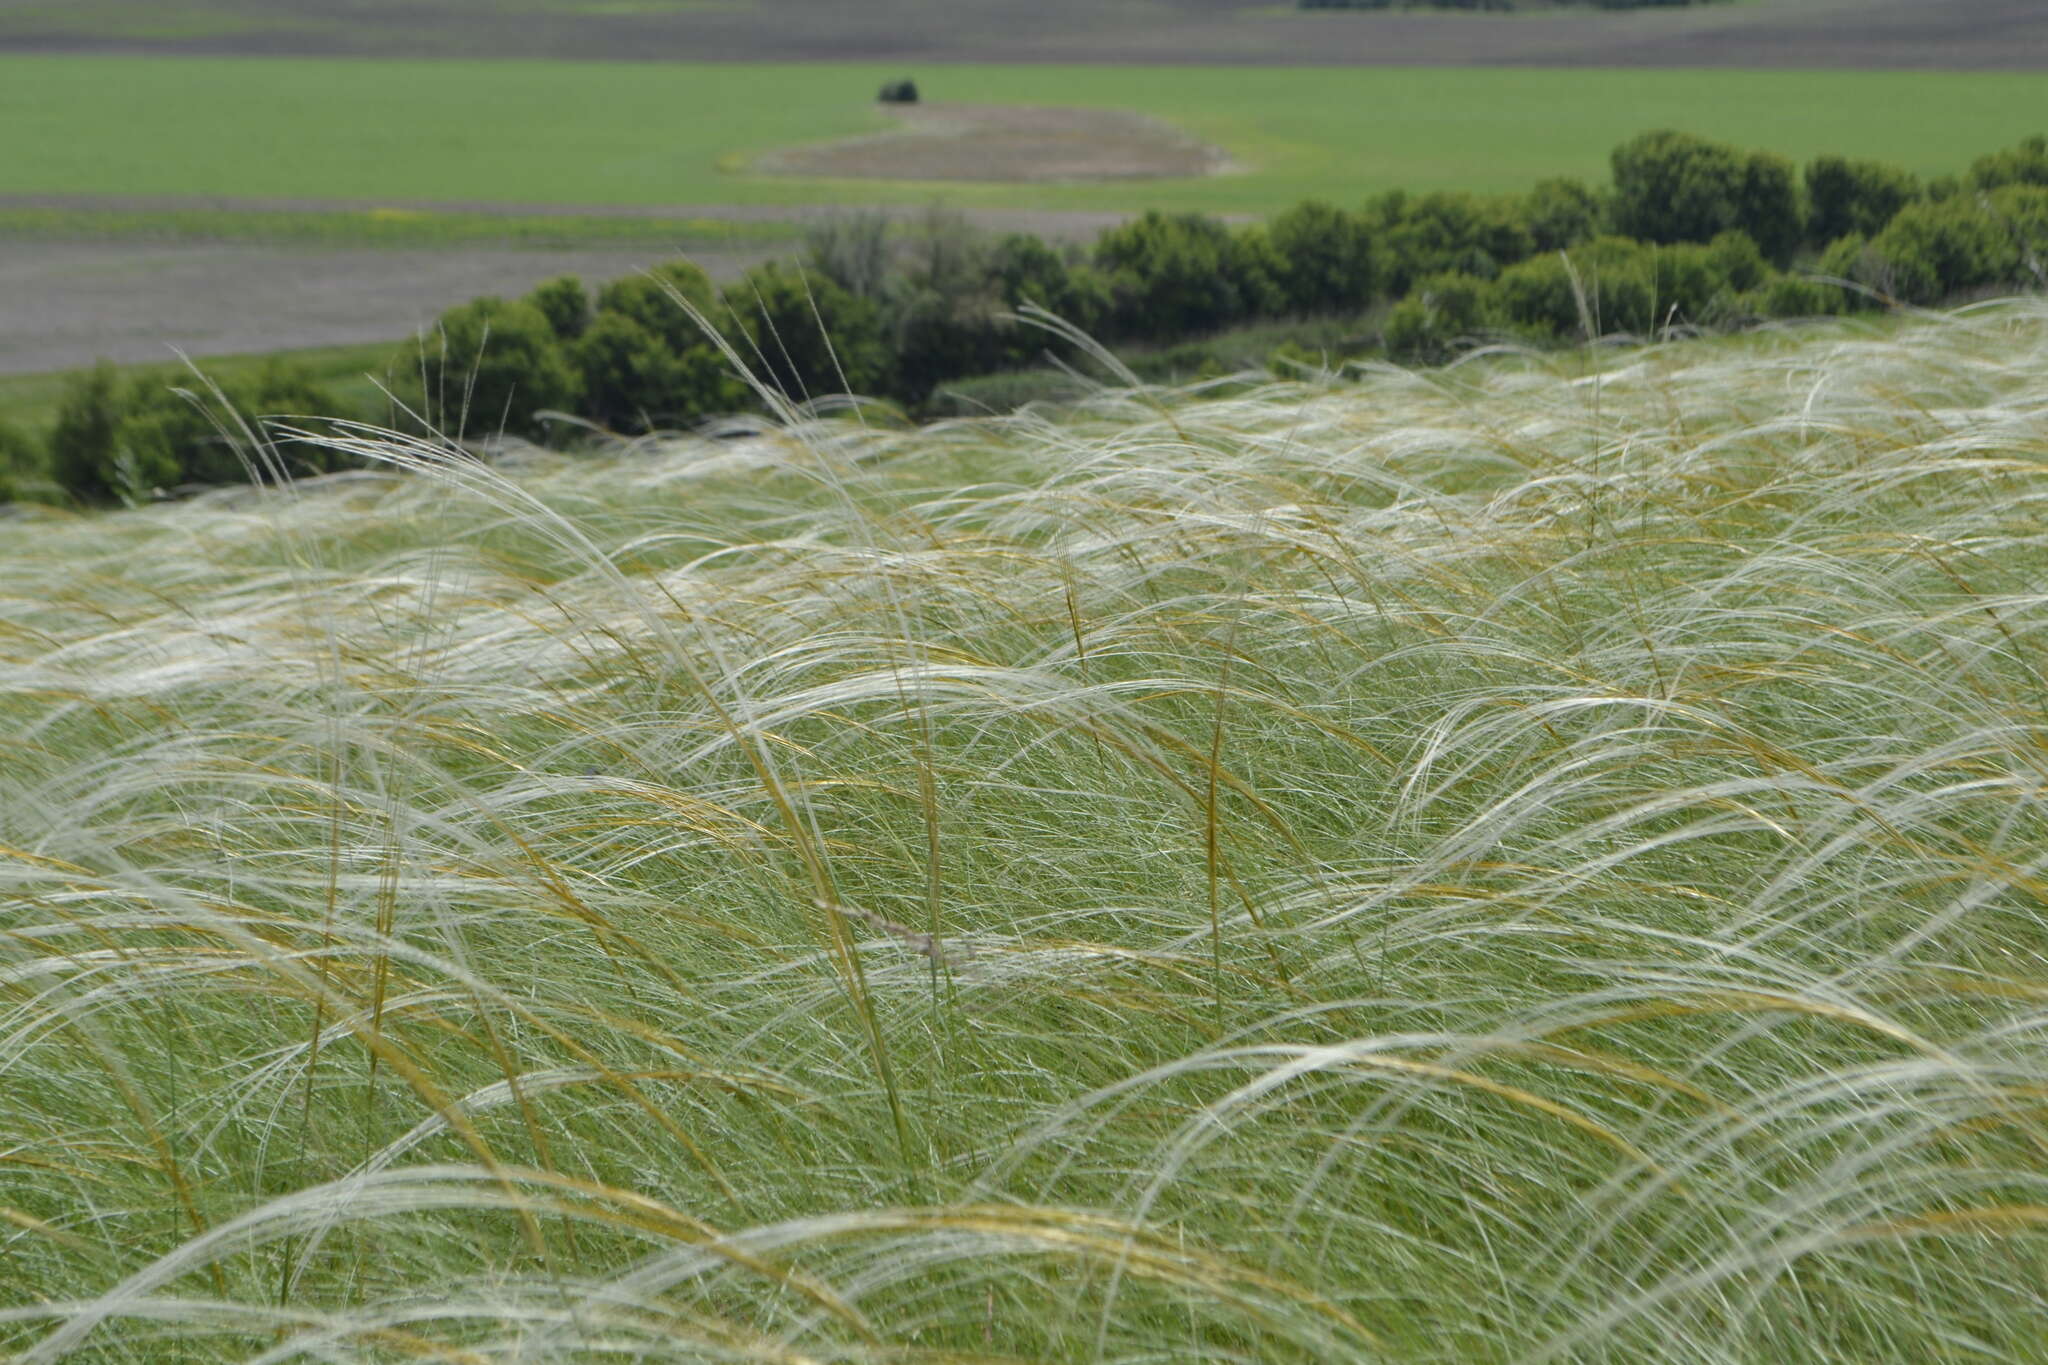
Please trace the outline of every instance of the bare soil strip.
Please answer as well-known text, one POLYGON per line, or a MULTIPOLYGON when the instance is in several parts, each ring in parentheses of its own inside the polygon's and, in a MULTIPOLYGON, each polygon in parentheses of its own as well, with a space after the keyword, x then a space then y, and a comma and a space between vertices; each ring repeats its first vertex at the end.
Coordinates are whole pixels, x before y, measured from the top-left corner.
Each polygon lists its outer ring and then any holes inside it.
POLYGON ((1223 150, 1194 140, 1162 121, 1129 112, 1100 109, 950 104, 906 106, 889 112, 903 124, 900 130, 773 152, 753 163, 755 171, 812 177, 1013 183, 1055 183, 1190 177, 1221 173, 1231 168, 1223 150))
MULTIPOLYGON (((401 339, 454 305, 483 294, 514 296, 555 275, 576 274, 590 283, 639 271, 665 257, 653 249, 544 251, 281 248, 219 243, 0 243, 0 373, 31 373, 87 365, 102 357, 121 363, 160 362, 182 352, 196 357, 401 339)), ((786 248, 765 247, 758 250, 700 255, 698 263, 724 278, 786 248)))

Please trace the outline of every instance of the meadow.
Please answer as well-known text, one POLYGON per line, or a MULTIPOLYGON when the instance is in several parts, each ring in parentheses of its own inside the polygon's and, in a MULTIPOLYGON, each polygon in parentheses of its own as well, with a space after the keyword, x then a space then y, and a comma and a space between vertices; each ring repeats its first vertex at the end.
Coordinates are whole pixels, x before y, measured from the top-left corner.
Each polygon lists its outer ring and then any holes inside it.
POLYGON ((786 405, 754 433, 479 462, 459 450, 356 428, 325 435, 375 470, 97 516, 30 509, 0 533, 0 1351, 45 1361, 1676 1361, 2047 1361, 2048 1068, 2048 447, 2042 425, 2048 306, 2034 299, 1890 322, 1539 356, 1495 349, 1445 370, 1250 375, 1185 390, 1110 385, 1073 407, 902 430, 786 405))
POLYGON ((1962 158, 2037 131, 2048 78, 2034 74, 1762 71, 959 66, 915 70, 928 100, 1118 108, 1154 116, 1225 150, 1243 169, 1220 176, 1091 184, 947 184, 771 176, 750 171, 754 159, 769 152, 892 127, 870 101, 882 80, 907 73, 901 65, 341 61, 337 60, 49 56, 0 58, 0 123, 10 131, 10 154, 0 165, 0 195, 246 196, 441 204, 707 206, 946 200, 967 207, 1034 209, 1173 209, 1270 213, 1312 196, 1347 203, 1384 189, 1516 190, 1551 174, 1604 180, 1608 150, 1633 131, 1669 126, 1802 159, 1826 152, 1877 158, 1925 174, 1955 173, 1962 158))

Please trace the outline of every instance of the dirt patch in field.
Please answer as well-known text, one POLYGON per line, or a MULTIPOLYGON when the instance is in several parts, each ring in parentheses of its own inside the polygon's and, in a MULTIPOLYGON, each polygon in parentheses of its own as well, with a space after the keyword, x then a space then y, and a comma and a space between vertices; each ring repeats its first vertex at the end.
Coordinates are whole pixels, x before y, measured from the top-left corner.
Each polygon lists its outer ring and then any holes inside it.
POLYGON ((1195 177, 1229 170, 1228 155, 1157 120, 1124 111, 1077 108, 942 104, 905 107, 890 112, 903 125, 894 131, 773 152, 753 163, 755 171, 813 177, 1018 183, 1043 183, 1195 177))

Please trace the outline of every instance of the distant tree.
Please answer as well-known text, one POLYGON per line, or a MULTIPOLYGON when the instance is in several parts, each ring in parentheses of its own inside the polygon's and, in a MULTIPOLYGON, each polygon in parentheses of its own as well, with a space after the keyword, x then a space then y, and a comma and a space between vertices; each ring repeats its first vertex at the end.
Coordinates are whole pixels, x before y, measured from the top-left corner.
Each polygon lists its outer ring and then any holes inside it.
POLYGON ((532 437, 541 435, 540 411, 571 408, 577 395, 576 377, 547 318, 529 303, 486 296, 448 311, 407 349, 399 365, 401 398, 433 428, 458 436, 483 436, 501 431, 532 437))
POLYGON ((51 442, 52 475, 61 488, 83 501, 137 501, 185 486, 235 484, 268 477, 326 472, 339 466, 339 456, 310 445, 289 446, 276 441, 255 419, 272 415, 315 419, 339 413, 335 397, 295 368, 272 361, 250 379, 217 385, 196 377, 187 383, 171 383, 160 377, 141 377, 123 390, 116 371, 105 363, 73 382, 63 400, 51 442))
POLYGON ((144 471, 132 471, 125 478, 117 467, 115 437, 123 416, 117 369, 105 359, 68 382, 62 393, 48 446, 52 474, 61 489, 85 501, 102 501, 146 491, 153 482, 144 471))
POLYGON ((943 381, 991 371, 1003 365, 1011 323, 1007 317, 1009 306, 995 267, 993 245, 956 211, 933 208, 911 222, 900 237, 895 285, 888 291, 884 330, 895 356, 893 383, 895 396, 920 403, 943 381))
POLYGON ((1581 339, 1585 330, 1580 305, 1580 289, 1564 256, 1549 251, 1504 269, 1494 284, 1494 298, 1503 320, 1520 332, 1542 340, 1561 338, 1581 339))
POLYGON ((1250 313, 1274 285, 1265 273, 1268 256, 1254 245, 1239 241, 1222 222, 1197 214, 1168 215, 1153 211, 1106 231, 1096 242, 1095 263, 1111 275, 1119 330, 1133 337, 1166 337, 1213 330, 1250 313))
POLYGON ((1974 196, 1959 196, 1948 200, 1908 205, 1858 255, 1856 280, 1892 298, 1912 304, 1930 304, 1960 291, 2012 283, 2021 269, 2020 251, 2006 225, 1989 204, 1974 196))
POLYGON ((562 276, 547 281, 535 288, 526 299, 548 322, 557 339, 565 343, 573 341, 582 335, 590 324, 593 316, 591 300, 580 280, 573 276, 562 276))
POLYGON ((1390 312, 1384 331, 1384 345, 1391 356, 1412 363, 1440 363, 1452 357, 1460 346, 1479 339, 1499 323, 1497 300, 1490 282, 1469 274, 1450 272, 1428 278, 1390 312))
POLYGON ((1820 246, 1852 233, 1869 236, 1881 231, 1901 209, 1921 196, 1922 190, 1917 178, 1905 170, 1879 162, 1824 155, 1809 163, 1804 173, 1809 208, 1807 239, 1820 246))
POLYGON ((26 499, 48 478, 47 455, 42 443, 22 428, 0 421, 0 503, 26 499))
POLYGON ((1363 216, 1375 246, 1383 288, 1396 295, 1405 293, 1419 280, 1435 275, 1461 274, 1491 279, 1506 265, 1526 258, 1534 248, 1519 198, 1482 196, 1459 192, 1437 192, 1417 197, 1394 191, 1369 202, 1363 216))
POLYGON ((1748 233, 1770 261, 1788 261, 1802 237, 1801 212, 1791 163, 1766 152, 1746 152, 1680 132, 1666 130, 1641 134, 1613 151, 1616 225, 1623 234, 1656 243, 1705 242, 1731 228, 1748 233))
POLYGON ((1609 214, 1608 206, 1599 193, 1578 180, 1554 178, 1538 182, 1526 196, 1523 205, 1523 223, 1535 251, 1556 251, 1591 239, 1602 232, 1609 214))
POLYGON ((829 280, 808 275, 772 261, 747 273, 725 291, 725 325, 734 348, 764 383, 797 402, 832 394, 872 394, 888 380, 888 353, 883 343, 880 312, 872 302, 857 298, 829 280))
POLYGON ((1971 189, 1990 190, 2012 185, 2048 186, 2048 137, 2036 135, 2025 139, 2015 146, 1978 158, 1970 167, 1968 181, 1971 189))
POLYGON ((746 397, 721 353, 711 344, 695 344, 679 352, 623 311, 599 310, 593 323, 570 348, 569 357, 577 374, 582 395, 579 413, 616 432, 637 433, 680 426, 708 415, 742 406, 746 397))
POLYGON ((804 257, 808 271, 826 278, 857 297, 878 301, 888 289, 892 266, 891 217, 881 209, 834 214, 813 223, 804 233, 804 257))
POLYGON ((688 261, 672 261, 607 283, 597 294, 597 313, 614 312, 632 318, 679 356, 693 347, 710 344, 703 328, 690 314, 690 309, 715 322, 718 309, 718 294, 705 271, 688 261))
POLYGON ((1276 273, 1287 309, 1301 316, 1361 310, 1373 297, 1377 284, 1377 270, 1371 239, 1363 219, 1327 203, 1312 200, 1301 203, 1274 218, 1269 228, 1270 244, 1277 258, 1276 273))

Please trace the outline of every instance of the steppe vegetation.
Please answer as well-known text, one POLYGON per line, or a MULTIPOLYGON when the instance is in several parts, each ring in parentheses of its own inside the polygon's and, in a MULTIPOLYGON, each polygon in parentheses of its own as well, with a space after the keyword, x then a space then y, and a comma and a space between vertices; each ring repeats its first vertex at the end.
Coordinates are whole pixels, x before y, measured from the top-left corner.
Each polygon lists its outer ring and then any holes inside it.
POLYGON ((88 517, 38 509, 0 523, 0 1311, 0 1347, 25 1362, 1301 1360, 1719 1362, 2048 1360, 2048 1108, 2048 534, 2048 306, 2033 302, 1623 350, 1482 353, 1452 367, 1105 390, 1074 410, 896 429, 779 405, 760 434, 481 462, 437 440, 272 427, 246 451, 260 467, 344 457, 363 471, 88 517))

